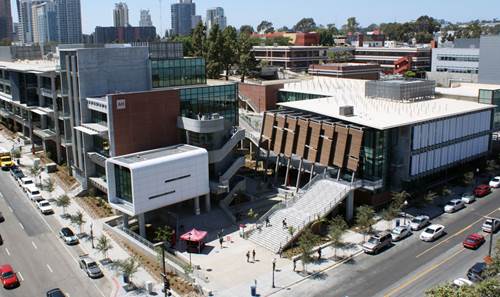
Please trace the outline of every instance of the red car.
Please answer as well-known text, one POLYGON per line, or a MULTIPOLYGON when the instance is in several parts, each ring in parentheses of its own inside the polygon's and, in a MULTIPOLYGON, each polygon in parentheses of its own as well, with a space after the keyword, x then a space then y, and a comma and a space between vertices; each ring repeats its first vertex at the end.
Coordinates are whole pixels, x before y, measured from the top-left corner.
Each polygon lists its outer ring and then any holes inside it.
POLYGON ((489 185, 478 185, 474 190, 474 195, 477 197, 483 197, 491 193, 491 189, 489 185))
POLYGON ((475 249, 479 248, 485 241, 485 237, 480 234, 474 233, 475 234, 470 234, 463 242, 463 246, 466 248, 475 249))
POLYGON ((13 270, 13 269, 10 264, 0 265, 0 279, 4 288, 11 288, 19 286, 19 281, 16 274, 13 270))

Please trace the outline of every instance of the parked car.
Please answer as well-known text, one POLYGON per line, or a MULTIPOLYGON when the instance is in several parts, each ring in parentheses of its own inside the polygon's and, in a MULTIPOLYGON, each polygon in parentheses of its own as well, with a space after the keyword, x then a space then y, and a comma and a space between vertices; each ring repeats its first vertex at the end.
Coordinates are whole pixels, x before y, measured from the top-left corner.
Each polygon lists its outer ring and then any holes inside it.
POLYGON ((28 186, 35 186, 33 179, 26 177, 19 179, 19 183, 24 192, 25 191, 28 186))
POLYGON ((429 216, 424 215, 420 215, 420 216, 415 217, 411 220, 410 225, 411 229, 415 231, 419 230, 428 225, 430 220, 429 216))
POLYGON ((468 236, 467 237, 463 242, 463 246, 466 248, 472 249, 476 249, 480 247, 485 241, 485 239, 483 235, 477 233, 473 233, 468 236))
POLYGON ((489 186, 492 188, 496 188, 500 187, 500 176, 495 176, 497 177, 492 178, 490 182, 489 181, 489 186))
POLYGON ((486 269, 487 264, 483 262, 479 262, 475 264, 468 270, 467 275, 467 277, 470 281, 475 282, 479 282, 483 280, 484 279, 483 274, 486 269))
POLYGON ((53 289, 52 289, 48 291, 47 290, 46 297, 66 297, 66 296, 62 291, 61 289, 57 288, 53 289))
POLYGON ((452 213, 459 210, 463 208, 465 208, 465 203, 460 199, 451 199, 444 207, 444 212, 451 213, 452 213))
POLYGON ((473 285, 473 281, 472 283, 470 280, 463 278, 457 278, 459 279, 455 279, 452 284, 453 286, 459 288, 457 287, 469 286, 473 285))
POLYGON ((20 180, 20 179, 25 177, 25 176, 22 170, 18 167, 11 167, 10 173, 16 180, 20 180))
POLYGON ((52 207, 48 201, 44 199, 41 200, 36 202, 38 208, 41 212, 43 214, 53 214, 54 212, 53 208, 52 207))
POLYGON ((399 226, 392 229, 391 233, 392 241, 398 241, 403 239, 411 235, 411 229, 409 225, 404 225, 406 226, 399 226))
POLYGON ((390 245, 392 241, 391 233, 384 232, 379 234, 371 236, 367 242, 363 244, 362 248, 365 252, 366 253, 376 254, 377 253, 384 248, 390 245))
POLYGON ((99 278, 103 276, 103 274, 101 270, 95 261, 87 255, 82 255, 80 256, 79 257, 79 265, 81 269, 85 271, 87 275, 91 278, 99 278))
POLYGON ((474 195, 477 197, 483 197, 491 193, 491 189, 489 185, 478 185, 474 190, 474 195))
POLYGON ((0 266, 0 279, 4 288, 13 288, 19 286, 19 281, 16 274, 13 269, 11 265, 7 264, 5 264, 0 266))
POLYGON ((469 204, 475 201, 476 199, 475 195, 471 192, 467 192, 461 195, 463 196, 461 198, 464 203, 469 204))
POLYGON ((498 220, 487 219, 483 224, 482 226, 482 230, 485 232, 489 233, 493 232, 494 233, 498 231, 500 227, 500 221, 498 220))
POLYGON ((5 220, 5 219, 2 212, 0 212, 0 222, 4 222, 5 220))
POLYGON ((436 224, 432 224, 423 231, 420 235, 420 239, 423 241, 432 241, 444 235, 444 226, 442 225, 436 224))
POLYGON ((71 245, 78 244, 79 242, 78 238, 77 237, 70 228, 66 227, 64 227, 60 230, 59 234, 60 238, 62 238, 66 244, 71 245))
POLYGON ((32 185, 28 186, 27 186, 25 190, 28 197, 31 201, 36 202, 43 200, 43 198, 40 191, 36 186, 32 185))

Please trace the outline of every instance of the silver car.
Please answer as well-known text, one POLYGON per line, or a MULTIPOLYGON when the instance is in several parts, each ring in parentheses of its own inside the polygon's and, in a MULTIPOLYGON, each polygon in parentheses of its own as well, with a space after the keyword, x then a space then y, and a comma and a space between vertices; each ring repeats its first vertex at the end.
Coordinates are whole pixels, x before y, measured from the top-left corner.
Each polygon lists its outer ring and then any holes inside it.
POLYGON ((461 199, 464 203, 469 204, 475 201, 476 199, 475 195, 473 193, 469 192, 463 194, 462 195, 461 199))
POLYGON ((403 239, 411 235, 411 230, 409 225, 404 225, 406 226, 399 226, 394 228, 391 232, 392 241, 398 241, 403 239))
POLYGON ((415 217, 411 220, 410 224, 411 230, 417 231, 430 224, 429 220, 430 220, 429 216, 424 215, 420 215, 420 216, 415 217))

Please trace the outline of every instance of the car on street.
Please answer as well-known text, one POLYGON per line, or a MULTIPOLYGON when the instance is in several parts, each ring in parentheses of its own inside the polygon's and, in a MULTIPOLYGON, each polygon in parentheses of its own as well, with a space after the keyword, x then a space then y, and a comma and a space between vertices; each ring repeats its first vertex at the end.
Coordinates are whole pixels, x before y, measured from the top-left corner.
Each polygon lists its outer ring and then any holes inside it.
POLYGON ((469 204, 475 201, 476 199, 475 195, 471 192, 467 192, 461 195, 463 196, 461 198, 464 203, 469 204))
POLYGON ((486 269, 487 266, 486 263, 482 262, 477 262, 479 263, 476 263, 469 269, 467 273, 467 277, 470 281, 475 282, 479 282, 483 280, 484 279, 483 274, 486 269))
POLYGON ((498 231, 500 227, 500 221, 498 220, 488 219, 483 223, 482 228, 482 230, 485 232, 489 233, 493 232, 494 233, 498 231))
POLYGON ((19 183, 24 192, 25 190, 26 192, 26 188, 30 186, 35 186, 35 184, 32 178, 26 177, 19 179, 19 183))
POLYGON ((362 245, 362 247, 365 253, 374 254, 378 253, 380 251, 391 244, 392 240, 391 234, 386 232, 384 232, 379 234, 371 236, 367 242, 362 245))
POLYGON ((87 255, 82 255, 80 256, 79 257, 79 265, 82 270, 91 278, 98 278, 103 277, 103 273, 102 271, 94 260, 87 255))
POLYGON ((491 193, 491 189, 489 185, 478 185, 474 190, 474 195, 477 197, 483 197, 491 193))
POLYGON ((60 238, 62 238, 67 245, 74 245, 79 243, 79 241, 77 237, 70 228, 66 227, 64 227, 60 230, 59 234, 60 238))
POLYGON ((420 239, 423 241, 432 241, 444 235, 444 226, 442 225, 437 224, 433 224, 429 226, 420 234, 420 239))
POLYGON ((495 176, 497 177, 492 178, 490 182, 489 181, 489 186, 492 188, 496 188, 500 187, 500 176, 495 176))
POLYGON ((16 274, 13 269, 11 265, 7 264, 3 264, 5 265, 0 265, 0 279, 4 288, 13 288, 19 286, 19 281, 16 274))
POLYGON ((25 177, 25 176, 22 170, 18 167, 11 167, 10 173, 16 180, 20 180, 20 179, 25 177))
POLYGON ((463 246, 466 248, 472 249, 476 249, 480 247, 485 241, 485 239, 483 235, 477 233, 473 233, 466 237, 466 238, 463 242, 463 246))
POLYGON ((457 287, 469 286, 473 285, 473 282, 465 278, 458 278, 453 281, 452 286, 457 287))
POLYGON ((48 200, 43 199, 41 200, 36 202, 38 208, 41 212, 43 214, 53 214, 54 212, 54 211, 51 205, 48 200))
POLYGON ((406 225, 402 226, 398 226, 392 229, 391 233, 392 241, 398 241, 403 239, 411 235, 411 229, 409 225, 406 225))
POLYGON ((415 217, 411 220, 410 225, 411 229, 415 231, 419 230, 426 226, 430 223, 430 219, 429 216, 424 215, 420 215, 420 216, 415 217))
POLYGON ((66 297, 66 296, 62 291, 61 289, 57 288, 53 289, 52 289, 48 291, 47 290, 46 297, 66 297))
POLYGON ((31 186, 27 186, 25 190, 26 192, 26 194, 31 201, 36 202, 43 200, 43 198, 40 191, 36 186, 32 185, 31 186))
POLYGON ((463 208, 465 208, 465 203, 460 199, 451 199, 444 207, 444 212, 448 213, 452 213, 457 211, 463 208))

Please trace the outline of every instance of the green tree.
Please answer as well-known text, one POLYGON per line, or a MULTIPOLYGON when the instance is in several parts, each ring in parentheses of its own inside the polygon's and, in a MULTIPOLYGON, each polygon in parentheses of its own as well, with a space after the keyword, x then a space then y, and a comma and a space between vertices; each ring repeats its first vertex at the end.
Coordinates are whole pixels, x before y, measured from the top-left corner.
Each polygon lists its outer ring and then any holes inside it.
POLYGON ((374 218, 375 216, 375 211, 371 207, 364 205, 366 206, 359 206, 356 210, 356 224, 360 230, 363 234, 364 240, 364 242, 366 238, 366 234, 371 231, 372 226, 375 222, 374 218))
POLYGON ((407 71, 404 73, 404 77, 409 78, 414 78, 416 77, 416 73, 413 71, 407 71))
POLYGON ((36 179, 37 177, 40 182, 38 183, 41 184, 41 175, 42 169, 40 165, 38 164, 34 164, 29 170, 31 175, 36 179))
POLYGON ((70 221, 71 223, 79 228, 79 232, 81 235, 82 231, 82 227, 86 222, 81 211, 76 211, 78 212, 74 215, 70 216, 70 221))
POLYGON ((284 26, 279 28, 278 27, 277 32, 289 32, 291 31, 290 28, 286 27, 288 26, 284 26))
POLYGON ((219 79, 224 66, 222 59, 222 54, 224 47, 224 41, 218 24, 214 24, 211 29, 207 41, 207 59, 206 63, 207 73, 207 77, 211 79, 219 79))
POLYGON ((52 198, 52 193, 54 192, 55 188, 55 184, 53 179, 49 177, 50 178, 48 178, 44 180, 43 189, 49 193, 49 197, 52 198))
POLYGON ((306 268, 309 263, 313 262, 313 250, 316 245, 319 241, 320 240, 318 236, 314 234, 308 229, 306 229, 302 234, 299 239, 298 242, 298 248, 301 254, 300 258, 302 262, 304 272, 307 272, 306 268))
POLYGON ((168 245, 170 244, 172 237, 174 233, 171 227, 167 225, 165 225, 165 226, 157 228, 155 232, 155 236, 154 239, 159 242, 163 242, 167 244, 168 245))
POLYGON ((269 33, 273 33, 275 30, 273 26, 273 23, 265 20, 263 20, 257 27, 257 32, 261 33, 265 33, 265 34, 269 33))
POLYGON ((290 237, 294 237, 293 236, 296 230, 295 227, 291 226, 288 226, 287 230, 290 235, 290 237))
POLYGON ((171 39, 173 41, 182 43, 183 47, 183 55, 186 56, 193 56, 193 37, 190 35, 186 36, 176 36, 171 39))
POLYGON ((116 260, 113 264, 113 266, 125 276, 126 276, 128 280, 129 285, 132 281, 133 276, 137 273, 140 266, 139 262, 138 261, 135 257, 130 257, 130 258, 123 260, 116 260))
POLYGON ((474 173, 472 172, 466 172, 464 175, 462 180, 465 185, 471 185, 474 180, 474 173))
POLYGON ((294 31, 297 32, 305 32, 305 33, 313 31, 317 29, 317 26, 313 18, 302 18, 302 19, 298 21, 296 25, 294 27, 294 31))
POLYGON ((61 195, 61 196, 57 198, 55 202, 57 207, 59 207, 63 208, 63 215, 66 215, 66 209, 71 203, 71 199, 66 195, 61 195))
POLYGON ((237 33, 235 28, 231 26, 226 27, 222 33, 223 40, 222 59, 223 67, 225 71, 225 76, 226 80, 229 80, 229 73, 233 65, 237 63, 238 42, 238 38, 237 33))
POLYGON ((358 31, 359 27, 359 23, 357 22, 356 17, 349 17, 347 20, 345 27, 347 33, 352 32, 350 33, 355 33, 358 31))
POLYGON ((343 244, 342 240, 342 236, 346 230, 347 230, 348 226, 344 219, 340 216, 336 216, 330 223, 328 229, 328 234, 334 248, 334 257, 336 257, 337 252, 337 248, 341 247, 343 244))
POLYGON ((193 56, 198 57, 206 57, 207 46, 206 43, 206 29, 204 25, 200 22, 195 28, 192 33, 191 40, 192 38, 192 52, 193 56))
POLYGON ((258 213, 256 213, 252 208, 250 209, 249 210, 247 214, 248 218, 252 219, 253 220, 257 218, 258 217, 258 213))
POLYGON ((433 203, 434 201, 438 196, 435 192, 431 191, 427 192, 424 196, 424 200, 429 203, 433 203))
POLYGON ((96 248, 103 256, 103 260, 108 259, 108 251, 112 249, 113 247, 110 240, 103 234, 98 238, 96 248))
POLYGON ((254 33, 254 28, 252 26, 248 25, 242 25, 239 30, 239 33, 242 34, 242 33, 246 34, 250 34, 254 33))
POLYGON ((254 54, 252 50, 252 45, 250 41, 250 37, 249 34, 241 33, 240 32, 238 42, 238 52, 239 60, 238 65, 241 78, 241 82, 244 82, 246 77, 256 68, 257 64, 254 54))

